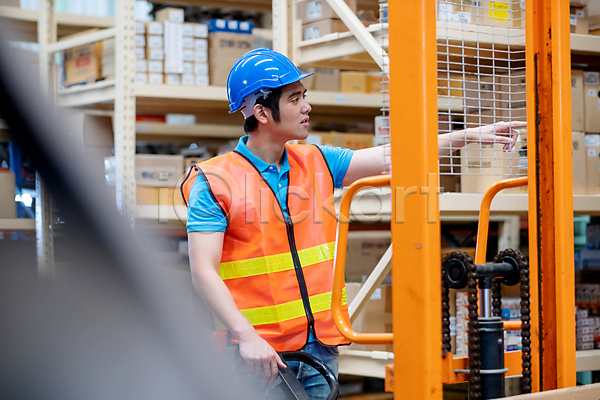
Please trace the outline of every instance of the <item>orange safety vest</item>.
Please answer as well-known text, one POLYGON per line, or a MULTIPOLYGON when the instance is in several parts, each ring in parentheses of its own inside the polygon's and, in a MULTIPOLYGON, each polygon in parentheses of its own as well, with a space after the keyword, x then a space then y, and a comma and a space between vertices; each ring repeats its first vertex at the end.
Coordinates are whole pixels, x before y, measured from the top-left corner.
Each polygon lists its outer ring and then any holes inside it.
MULTIPOLYGON (((286 145, 290 167, 287 200, 287 208, 289 216, 285 218, 276 195, 253 164, 239 152, 233 151, 204 162, 192 169, 182 187, 182 195, 187 203, 194 179, 199 174, 205 179, 212 196, 228 219, 219 273, 230 291, 238 308, 260 334, 277 352, 297 350, 306 345, 309 327, 314 327, 316 339, 327 346, 350 343, 340 333, 334 324, 331 311, 331 295, 333 283, 333 264, 337 223, 333 198, 334 181, 324 156, 318 147, 307 145, 286 145)), ((217 322, 217 343, 225 344, 225 327, 217 322)), ((342 306, 348 324, 349 320, 344 287, 342 306)))

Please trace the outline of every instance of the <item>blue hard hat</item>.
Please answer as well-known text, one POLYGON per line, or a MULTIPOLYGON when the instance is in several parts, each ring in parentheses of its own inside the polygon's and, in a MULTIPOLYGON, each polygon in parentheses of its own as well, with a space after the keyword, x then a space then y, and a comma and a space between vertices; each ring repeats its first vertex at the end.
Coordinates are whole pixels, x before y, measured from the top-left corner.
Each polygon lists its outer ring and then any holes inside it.
POLYGON ((259 48, 251 51, 242 56, 234 65, 229 74, 227 82, 227 92, 230 108, 229 114, 240 109, 244 100, 247 96, 265 88, 275 89, 298 81, 313 74, 311 73, 303 74, 287 57, 280 53, 271 50, 267 48, 259 48))

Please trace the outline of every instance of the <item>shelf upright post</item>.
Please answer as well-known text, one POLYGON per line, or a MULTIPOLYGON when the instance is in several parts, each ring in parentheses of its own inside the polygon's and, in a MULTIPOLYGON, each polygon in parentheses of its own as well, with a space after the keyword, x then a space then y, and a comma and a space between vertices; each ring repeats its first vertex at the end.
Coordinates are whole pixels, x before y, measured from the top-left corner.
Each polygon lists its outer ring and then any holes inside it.
POLYGON ((394 394, 396 398, 427 400, 441 400, 443 396, 442 385, 441 281, 439 197, 438 193, 437 102, 436 2, 429 0, 405 0, 388 2, 389 32, 389 64, 392 216, 391 226, 393 250, 392 267, 392 300, 394 347, 394 394))
POLYGON ((532 347, 532 385, 535 392, 575 386, 576 382, 574 292, 572 159, 570 67, 570 50, 569 3, 562 0, 526 0, 526 38, 528 146, 529 208, 529 230, 532 347))
POLYGON ((116 0, 116 35, 115 39, 116 59, 115 97, 113 122, 114 128, 114 147, 116 166, 115 182, 117 207, 128 222, 132 228, 135 223, 136 199, 135 166, 135 124, 136 110, 135 87, 135 59, 134 55, 135 37, 135 0, 116 0))
POLYGON ((293 0, 272 0, 272 22, 273 50, 288 56, 294 62, 294 49, 292 41, 293 33, 291 30, 294 25, 294 21, 295 9, 292 5, 294 4, 293 0))
MULTIPOLYGON (((55 107, 58 87, 57 82, 58 78, 53 55, 48 52, 48 45, 57 41, 57 27, 54 0, 40 1, 38 17, 39 68, 42 89, 47 95, 47 101, 55 107)), ((39 275, 50 276, 54 274, 53 205, 50 194, 41 180, 40 174, 36 172, 36 205, 35 209, 36 233, 36 250, 39 275)))

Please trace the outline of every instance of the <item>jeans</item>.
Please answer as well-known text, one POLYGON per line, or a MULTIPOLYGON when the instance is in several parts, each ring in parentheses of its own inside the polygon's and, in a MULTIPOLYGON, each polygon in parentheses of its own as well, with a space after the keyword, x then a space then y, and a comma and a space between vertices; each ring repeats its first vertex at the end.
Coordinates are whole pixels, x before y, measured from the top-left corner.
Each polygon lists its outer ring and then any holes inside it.
MULTIPOLYGON (((308 395, 313 400, 326 400, 330 393, 329 385, 324 377, 314 368, 304 363, 297 361, 288 361, 288 366, 294 373, 308 395)), ((337 379, 339 369, 338 364, 339 355, 337 346, 325 346, 316 341, 313 341, 305 345, 300 351, 313 355, 327 365, 337 379)), ((261 392, 265 392, 264 398, 268 400, 283 400, 288 398, 281 386, 282 381, 278 377, 269 388, 262 388, 261 392)), ((249 387, 253 387, 258 388, 262 379, 262 373, 257 377, 251 378, 246 375, 244 362, 240 360, 236 363, 240 366, 237 376, 249 387)))
MULTIPOLYGON (((291 368, 309 396, 313 400, 326 400, 330 392, 329 385, 323 376, 312 367, 304 363, 296 361, 290 361, 287 366, 291 368)), ((326 364, 336 377, 338 376, 338 362, 339 355, 337 346, 333 347, 324 346, 316 341, 314 341, 305 345, 301 350, 314 356, 326 364)))

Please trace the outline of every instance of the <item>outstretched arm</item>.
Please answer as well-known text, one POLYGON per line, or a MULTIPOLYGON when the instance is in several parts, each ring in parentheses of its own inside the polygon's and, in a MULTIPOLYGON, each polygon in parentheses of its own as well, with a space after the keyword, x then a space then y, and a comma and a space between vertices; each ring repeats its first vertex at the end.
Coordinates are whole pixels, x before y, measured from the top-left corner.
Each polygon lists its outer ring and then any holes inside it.
MULTIPOLYGON (((495 124, 438 135, 438 156, 442 157, 450 155, 453 151, 461 148, 470 143, 493 144, 499 143, 504 144, 504 150, 510 150, 515 144, 517 139, 518 133, 515 129, 526 127, 526 122, 516 122, 500 122, 495 124)), ((382 173, 384 164, 390 162, 389 157, 390 152, 389 145, 385 145, 366 149, 357 150, 352 157, 349 167, 343 182, 343 186, 348 186, 357 180, 364 177, 378 175, 382 173)))

